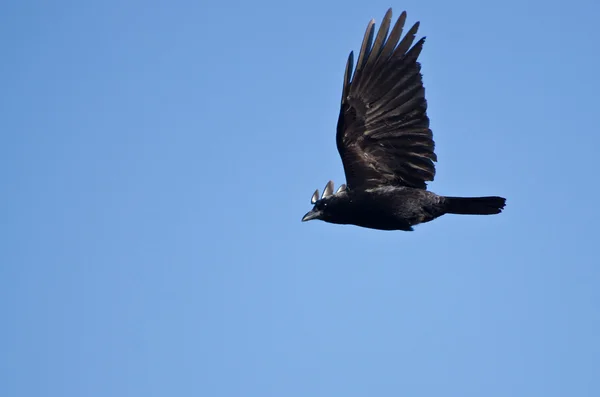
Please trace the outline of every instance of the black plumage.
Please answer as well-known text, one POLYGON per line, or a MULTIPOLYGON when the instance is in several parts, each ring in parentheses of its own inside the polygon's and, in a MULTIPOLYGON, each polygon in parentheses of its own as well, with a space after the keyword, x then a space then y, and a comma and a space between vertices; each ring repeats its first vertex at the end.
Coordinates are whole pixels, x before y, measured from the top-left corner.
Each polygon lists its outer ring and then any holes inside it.
POLYGON ((351 51, 346 68, 336 138, 337 147, 342 160, 347 183, 333 194, 333 183, 329 181, 320 199, 317 190, 312 199, 314 207, 302 220, 319 219, 330 223, 351 224, 374 229, 411 231, 414 225, 430 221, 446 213, 484 215, 500 213, 506 204, 503 197, 462 198, 441 196, 426 190, 426 182, 434 179, 436 157, 432 132, 430 128, 420 64, 418 59, 426 38, 422 38, 413 45, 420 22, 415 23, 400 41, 406 18, 406 12, 402 13, 389 33, 393 12, 389 9, 376 36, 374 19, 368 25, 354 70, 351 51))

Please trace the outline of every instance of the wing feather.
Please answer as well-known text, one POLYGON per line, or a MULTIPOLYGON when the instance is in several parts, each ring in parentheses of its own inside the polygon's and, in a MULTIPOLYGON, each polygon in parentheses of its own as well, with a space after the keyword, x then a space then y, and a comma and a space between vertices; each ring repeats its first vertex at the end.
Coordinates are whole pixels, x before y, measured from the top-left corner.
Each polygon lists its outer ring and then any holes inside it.
POLYGON ((353 52, 350 52, 347 62, 344 76, 344 80, 342 98, 342 104, 348 95, 349 94, 350 84, 353 66, 353 52))
MULTIPOLYGON (((382 51, 380 56, 377 61, 376 65, 381 65, 382 63, 387 61, 389 57, 393 52, 402 34, 407 15, 405 11, 402 12, 392 30, 382 51)), ((388 11, 390 14, 391 19, 391 7, 388 11)))
POLYGON ((420 23, 415 23, 400 41, 406 18, 406 11, 399 16, 388 37, 392 16, 390 8, 385 15, 380 28, 376 35, 374 20, 370 21, 367 27, 353 76, 353 52, 349 56, 346 68, 336 140, 338 149, 344 165, 348 189, 366 188, 384 185, 398 185, 426 189, 426 181, 432 181, 435 175, 434 162, 438 160, 434 150, 433 134, 430 129, 420 64, 417 60, 422 50, 425 38, 420 39, 413 46, 420 23))

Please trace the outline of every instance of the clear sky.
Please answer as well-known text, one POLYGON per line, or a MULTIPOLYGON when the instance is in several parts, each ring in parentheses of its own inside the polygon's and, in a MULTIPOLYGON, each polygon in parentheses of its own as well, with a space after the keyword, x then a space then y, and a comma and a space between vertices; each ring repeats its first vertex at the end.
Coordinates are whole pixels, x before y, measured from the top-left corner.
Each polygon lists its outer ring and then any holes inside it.
POLYGON ((12 397, 203 396, 209 397, 422 396, 431 397, 600 396, 600 192, 598 175, 600 64, 600 4, 594 0, 554 1, 315 1, 289 3, 274 1, 24 1, 4 1, 0 7, 0 319, 0 396, 12 397), (504 214, 489 217, 445 216, 412 232, 385 232, 301 220, 315 187, 322 190, 329 178, 341 185, 345 178, 334 143, 344 65, 350 50, 358 50, 369 19, 380 20, 391 5, 395 16, 407 9, 409 25, 418 20, 427 41, 421 59, 439 163, 431 190, 444 195, 504 195, 508 200, 504 214))

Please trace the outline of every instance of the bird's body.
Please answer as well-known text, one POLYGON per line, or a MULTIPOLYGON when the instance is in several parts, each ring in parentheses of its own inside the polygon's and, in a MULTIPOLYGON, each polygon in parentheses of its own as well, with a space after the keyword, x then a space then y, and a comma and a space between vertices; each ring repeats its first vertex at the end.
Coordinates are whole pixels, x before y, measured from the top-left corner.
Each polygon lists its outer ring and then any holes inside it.
POLYGON ((317 219, 336 224, 350 224, 373 229, 411 231, 414 225, 430 221, 447 213, 484 215, 500 213, 504 207, 505 199, 501 197, 460 198, 440 196, 427 190, 426 182, 434 179, 436 157, 432 132, 429 128, 429 119, 426 113, 427 106, 418 57, 423 47, 424 37, 412 46, 419 24, 417 22, 400 41, 407 13, 402 13, 388 35, 391 24, 391 8, 386 14, 376 36, 373 19, 368 26, 354 72, 352 52, 349 57, 345 72, 341 104, 337 128, 336 141, 345 171, 347 183, 334 194, 332 181, 328 183, 320 199, 317 191, 313 196, 314 209, 304 216, 303 221, 317 219))
POLYGON ((447 213, 459 214, 460 213, 483 214, 500 213, 500 206, 504 204, 504 199, 499 197, 463 198, 445 197, 426 190, 397 186, 383 186, 365 190, 347 190, 340 192, 320 201, 316 205, 317 209, 324 215, 318 219, 331 223, 342 224, 350 224, 367 228, 383 230, 394 230, 413 231, 412 226, 422 223, 426 223, 447 213))
POLYGON ((327 214, 321 219, 330 223, 345 224, 351 224, 363 227, 384 230, 412 230, 413 225, 431 220, 443 213, 442 204, 443 199, 433 193, 424 190, 402 187, 385 186, 366 190, 348 190, 338 193, 322 204, 327 214))

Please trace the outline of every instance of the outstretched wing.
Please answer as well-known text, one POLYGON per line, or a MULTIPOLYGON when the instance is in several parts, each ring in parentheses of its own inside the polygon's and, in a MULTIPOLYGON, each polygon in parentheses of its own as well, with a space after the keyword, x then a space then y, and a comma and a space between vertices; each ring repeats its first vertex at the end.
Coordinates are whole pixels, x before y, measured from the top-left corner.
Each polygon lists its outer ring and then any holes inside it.
POLYGON ((388 37, 391 20, 391 9, 389 9, 376 36, 373 19, 368 25, 357 62, 356 68, 353 74, 353 53, 350 53, 345 72, 340 114, 338 120, 336 142, 343 164, 349 189, 374 187, 384 185, 398 185, 426 189, 426 182, 434 179, 436 156, 434 152, 434 143, 426 111, 427 106, 418 57, 422 49, 425 37, 411 47, 419 26, 418 22, 400 39, 406 18, 406 13, 402 12, 388 37))

